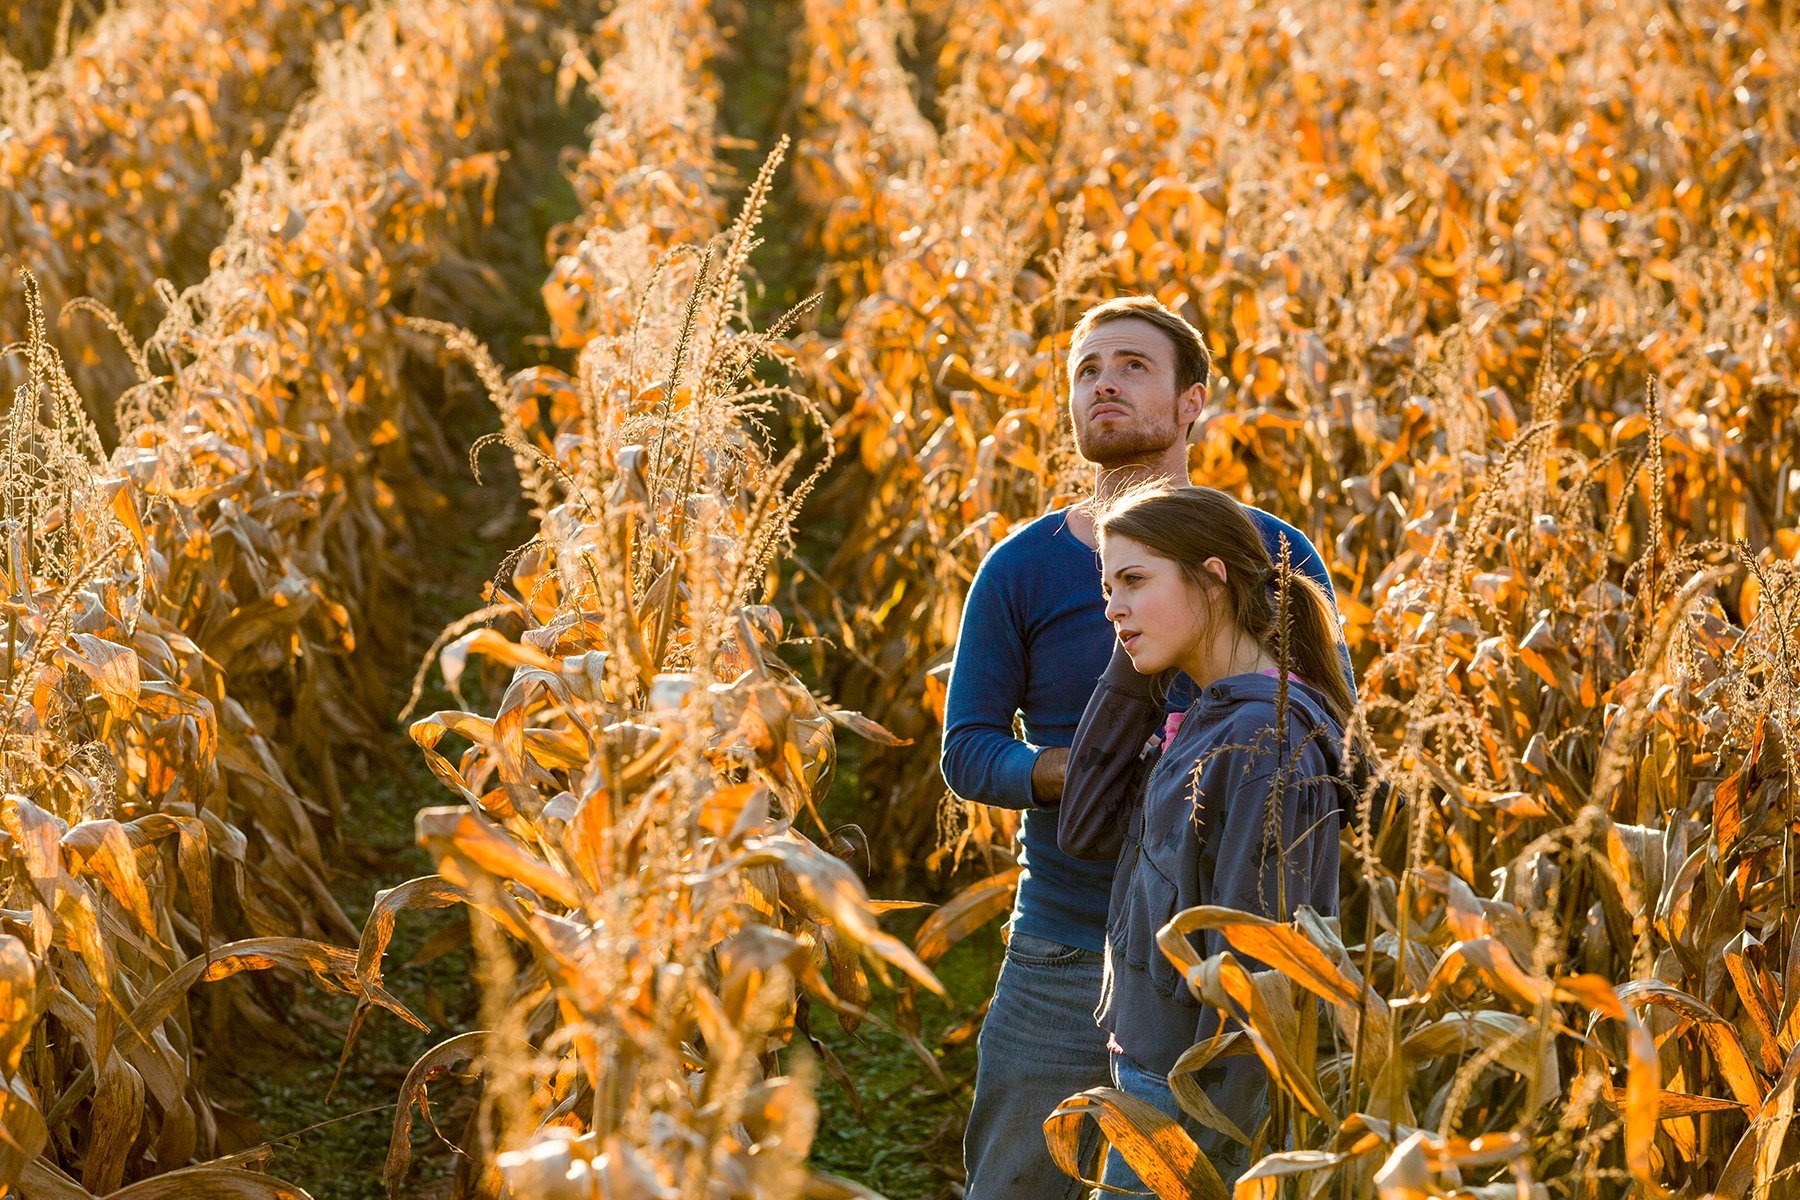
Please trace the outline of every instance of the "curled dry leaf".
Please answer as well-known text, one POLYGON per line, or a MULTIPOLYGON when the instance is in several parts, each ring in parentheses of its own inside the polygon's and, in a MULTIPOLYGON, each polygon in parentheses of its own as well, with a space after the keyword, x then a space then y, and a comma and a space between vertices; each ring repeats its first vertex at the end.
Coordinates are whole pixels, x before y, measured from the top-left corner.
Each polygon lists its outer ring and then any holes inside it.
POLYGON ((928 964, 936 963, 950 948, 1012 906, 1023 870, 1015 866, 996 873, 965 887, 928 917, 914 937, 914 949, 921 960, 928 964))
POLYGON ((401 1086, 388 1151, 383 1168, 383 1176, 389 1197, 399 1196, 411 1159, 411 1135, 415 1106, 422 1106, 430 1082, 459 1066, 476 1059, 485 1051, 490 1037, 489 1032, 477 1030, 458 1034, 439 1043, 414 1062, 401 1086))
POLYGON ((1094 1186, 1099 1182, 1085 1176, 1079 1154, 1081 1125, 1087 1118, 1095 1121, 1110 1146, 1119 1152, 1140 1178, 1160 1200, 1228 1200, 1229 1193, 1211 1164, 1179 1125, 1147 1102, 1113 1088, 1092 1088, 1064 1101, 1044 1122, 1044 1136, 1052 1158, 1064 1172, 1094 1186))
POLYGON ((877 926, 864 889, 846 865, 791 832, 751 839, 745 843, 744 865, 768 861, 784 867, 813 913, 832 921, 850 937, 865 946, 878 963, 891 963, 934 994, 945 995, 941 982, 910 948, 877 926))
POLYGON ((152 1179, 145 1180, 108 1194, 105 1200, 188 1200, 195 1197, 217 1200, 311 1200, 308 1193, 294 1184, 246 1170, 199 1166, 172 1171, 152 1179))

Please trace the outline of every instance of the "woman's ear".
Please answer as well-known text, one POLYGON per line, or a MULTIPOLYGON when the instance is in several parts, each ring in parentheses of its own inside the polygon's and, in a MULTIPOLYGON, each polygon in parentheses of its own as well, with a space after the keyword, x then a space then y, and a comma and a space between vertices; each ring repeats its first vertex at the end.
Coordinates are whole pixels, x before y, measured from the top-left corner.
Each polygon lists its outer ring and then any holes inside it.
POLYGON ((1210 572, 1222 583, 1228 582, 1228 575, 1226 566, 1218 556, 1211 556, 1204 560, 1202 564, 1203 568, 1210 572))

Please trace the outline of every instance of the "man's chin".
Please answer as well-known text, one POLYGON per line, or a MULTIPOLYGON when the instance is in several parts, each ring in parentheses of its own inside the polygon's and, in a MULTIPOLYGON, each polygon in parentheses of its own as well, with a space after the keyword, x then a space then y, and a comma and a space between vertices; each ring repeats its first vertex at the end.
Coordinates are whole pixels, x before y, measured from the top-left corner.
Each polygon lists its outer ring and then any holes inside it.
POLYGON ((1077 445, 1077 452, 1083 459, 1104 470, 1110 470, 1149 465, 1160 459, 1175 442, 1156 443, 1141 439, 1131 441, 1105 442, 1098 444, 1077 445))

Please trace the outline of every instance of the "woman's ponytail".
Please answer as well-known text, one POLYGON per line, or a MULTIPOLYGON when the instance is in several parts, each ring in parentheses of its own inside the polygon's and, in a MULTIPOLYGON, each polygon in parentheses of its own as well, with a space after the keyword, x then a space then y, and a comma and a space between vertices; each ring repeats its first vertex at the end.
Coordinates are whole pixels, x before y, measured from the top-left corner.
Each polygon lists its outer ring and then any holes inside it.
MULTIPOLYGON (((1345 672, 1338 621, 1330 601, 1315 581, 1291 569, 1288 573, 1288 653, 1291 669, 1323 694, 1333 715, 1341 725, 1348 724, 1354 701, 1345 672)), ((1275 656, 1279 630, 1271 629, 1266 648, 1275 656)))

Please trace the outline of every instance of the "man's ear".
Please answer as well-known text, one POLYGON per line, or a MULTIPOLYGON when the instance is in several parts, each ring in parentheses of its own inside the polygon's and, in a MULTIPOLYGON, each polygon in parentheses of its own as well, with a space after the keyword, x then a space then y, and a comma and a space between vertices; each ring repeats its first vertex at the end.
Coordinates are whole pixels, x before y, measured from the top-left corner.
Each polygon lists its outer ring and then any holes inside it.
POLYGON ((1192 434, 1192 427, 1203 411, 1207 388, 1206 383, 1195 383, 1183 391, 1177 399, 1176 423, 1189 431, 1190 441, 1192 434))

